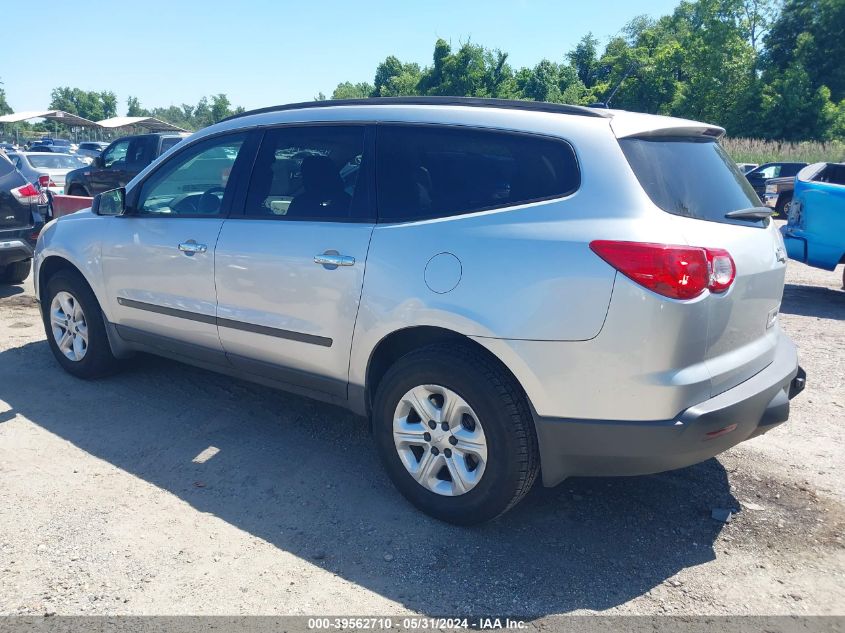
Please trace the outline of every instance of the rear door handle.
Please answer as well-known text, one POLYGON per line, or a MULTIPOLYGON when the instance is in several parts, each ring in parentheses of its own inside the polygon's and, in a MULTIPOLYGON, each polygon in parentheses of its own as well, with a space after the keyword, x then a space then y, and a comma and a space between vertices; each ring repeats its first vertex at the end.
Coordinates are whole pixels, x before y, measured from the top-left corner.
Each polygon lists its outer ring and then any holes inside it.
POLYGON ((327 253, 319 254, 314 256, 314 262, 318 264, 322 265, 328 269, 334 269, 340 266, 353 266, 355 263, 355 258, 351 256, 341 255, 334 252, 325 252, 327 253))
POLYGON ((183 252, 189 255, 192 255, 196 253, 203 253, 207 252, 207 245, 198 243, 194 240, 188 240, 179 244, 178 245, 178 249, 183 252))

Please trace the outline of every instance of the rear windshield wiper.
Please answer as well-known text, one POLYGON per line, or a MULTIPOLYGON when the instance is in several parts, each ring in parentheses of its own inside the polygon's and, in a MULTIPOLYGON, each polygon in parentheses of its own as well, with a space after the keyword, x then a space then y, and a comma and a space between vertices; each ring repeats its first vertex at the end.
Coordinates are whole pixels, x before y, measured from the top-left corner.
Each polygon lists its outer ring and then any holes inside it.
POLYGON ((729 212, 725 215, 726 218, 733 219, 762 219, 771 217, 775 212, 775 210, 765 207, 751 207, 753 208, 742 209, 729 212))

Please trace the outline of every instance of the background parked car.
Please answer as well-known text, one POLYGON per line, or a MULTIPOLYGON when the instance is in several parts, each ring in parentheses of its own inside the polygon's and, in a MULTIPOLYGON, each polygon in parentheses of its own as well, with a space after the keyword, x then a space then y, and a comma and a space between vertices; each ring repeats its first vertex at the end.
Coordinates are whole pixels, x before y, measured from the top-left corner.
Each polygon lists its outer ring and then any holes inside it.
POLYGON ((56 147, 52 145, 46 145, 37 143, 30 146, 26 151, 35 152, 58 153, 63 153, 61 149, 56 147))
POLYGON ((92 162, 94 158, 100 156, 105 148, 108 147, 108 143, 100 142, 87 141, 80 143, 76 152, 76 155, 83 159, 88 163, 92 162))
POLYGON ((776 210, 774 215, 784 217, 788 214, 790 204, 792 203, 795 180, 795 176, 786 176, 784 177, 771 179, 766 182, 764 195, 761 197, 765 205, 776 210))
POLYGON ((122 137, 111 143, 90 165, 66 174, 66 190, 67 195, 90 196, 112 189, 124 186, 156 158, 185 138, 186 134, 161 133, 122 137))
POLYGON ((742 173, 746 174, 759 166, 757 163, 736 163, 742 173))
POLYGON ((43 226, 46 212, 46 196, 41 192, 20 173, 9 159, 0 154, 0 283, 20 283, 30 274, 32 257, 38 234, 43 226))
POLYGON ((773 178, 785 177, 789 176, 793 177, 808 163, 796 162, 774 162, 763 164, 746 173, 746 177, 758 195, 762 198, 765 192, 766 181, 773 178))
POLYGON ((65 178, 68 172, 85 166, 85 162, 74 155, 63 153, 37 152, 18 152, 9 156, 17 168, 31 183, 38 183, 41 188, 49 190, 53 194, 64 194, 65 178))
MULTIPOLYGON (((787 224, 781 229, 789 257, 812 266, 832 271, 837 265, 845 260, 845 163, 816 163, 801 170, 795 180, 794 197, 789 211, 787 224)), ((843 276, 843 288, 845 288, 845 270, 843 276)))

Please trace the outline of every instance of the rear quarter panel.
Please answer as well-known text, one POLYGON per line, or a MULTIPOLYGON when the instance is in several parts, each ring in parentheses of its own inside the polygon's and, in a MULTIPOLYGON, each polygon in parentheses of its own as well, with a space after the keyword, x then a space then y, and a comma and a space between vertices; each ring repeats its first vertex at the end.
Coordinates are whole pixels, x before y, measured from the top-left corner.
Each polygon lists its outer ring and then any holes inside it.
POLYGON ((592 252, 588 244, 595 239, 624 239, 646 241, 678 241, 678 232, 652 209, 630 169, 606 119, 554 115, 507 116, 508 129, 558 136, 573 144, 581 170, 580 190, 565 198, 447 218, 397 224, 378 224, 373 233, 350 363, 350 383, 364 385, 369 356, 380 340, 390 333, 408 327, 430 325, 481 338, 538 341, 587 341, 597 336, 604 324, 617 272, 592 252), (434 292, 426 282, 426 268, 430 260, 442 252, 454 256, 460 263, 460 279, 450 292, 434 292))

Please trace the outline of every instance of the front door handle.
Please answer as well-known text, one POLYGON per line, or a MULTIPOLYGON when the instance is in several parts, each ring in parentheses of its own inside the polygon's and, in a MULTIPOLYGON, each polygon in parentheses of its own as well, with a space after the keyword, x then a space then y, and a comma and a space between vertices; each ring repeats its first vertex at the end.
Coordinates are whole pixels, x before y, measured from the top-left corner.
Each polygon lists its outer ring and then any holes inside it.
POLYGON ((353 266, 355 263, 355 258, 351 256, 341 255, 334 251, 327 251, 326 253, 320 254, 314 256, 314 262, 323 266, 328 269, 333 270, 340 266, 353 266))
POLYGON ((207 252, 207 245, 198 243, 194 240, 188 240, 179 244, 178 245, 178 249, 188 255, 192 255, 196 253, 203 253, 207 252))

